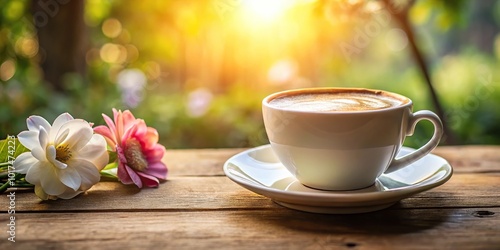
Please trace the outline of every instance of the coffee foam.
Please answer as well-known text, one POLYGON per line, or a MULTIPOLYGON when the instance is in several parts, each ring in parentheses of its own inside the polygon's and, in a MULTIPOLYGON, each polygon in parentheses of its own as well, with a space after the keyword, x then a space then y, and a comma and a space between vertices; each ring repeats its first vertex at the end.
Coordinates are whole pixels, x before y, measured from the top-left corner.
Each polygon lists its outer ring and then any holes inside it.
POLYGON ((373 110, 388 108, 402 105, 405 101, 389 96, 370 92, 366 93, 362 92, 327 92, 325 93, 302 93, 278 97, 270 101, 269 104, 274 107, 282 109, 301 111, 323 112, 344 111, 350 111, 373 110))

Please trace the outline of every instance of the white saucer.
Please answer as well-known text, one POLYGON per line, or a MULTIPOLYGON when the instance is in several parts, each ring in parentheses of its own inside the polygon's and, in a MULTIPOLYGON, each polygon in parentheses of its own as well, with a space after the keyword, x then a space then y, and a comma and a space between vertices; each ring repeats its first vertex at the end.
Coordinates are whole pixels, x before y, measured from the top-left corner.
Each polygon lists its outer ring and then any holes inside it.
MULTIPOLYGON (((451 178, 453 170, 450 164, 444 159, 438 156, 430 154, 402 169, 389 174, 382 175, 373 186, 364 189, 349 191, 326 191, 309 188, 299 183, 286 169, 280 162, 269 145, 265 145, 242 152, 228 159, 224 165, 224 172, 232 180, 247 189, 270 198, 275 202, 286 207, 298 210, 316 213, 341 214, 348 214, 369 212, 387 208, 400 200, 443 184, 451 178)), ((400 150, 399 155, 404 155, 415 150, 410 148, 404 147, 400 150)))

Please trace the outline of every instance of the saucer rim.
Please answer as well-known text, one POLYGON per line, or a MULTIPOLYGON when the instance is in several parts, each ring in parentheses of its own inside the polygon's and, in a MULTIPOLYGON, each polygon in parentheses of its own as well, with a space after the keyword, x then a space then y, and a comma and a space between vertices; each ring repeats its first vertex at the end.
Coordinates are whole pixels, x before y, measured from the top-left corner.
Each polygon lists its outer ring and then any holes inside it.
MULTIPOLYGON (((241 177, 233 175, 228 168, 230 164, 237 165, 232 162, 236 157, 241 157, 255 151, 272 149, 270 143, 245 150, 229 158, 224 164, 223 169, 226 176, 234 182, 251 191, 280 202, 292 204, 325 207, 356 207, 375 206, 386 203, 394 203, 400 200, 415 194, 423 192, 441 185, 447 182, 453 174, 453 167, 443 158, 433 154, 428 154, 423 158, 432 156, 441 159, 445 163, 440 167, 445 167, 445 174, 438 179, 430 180, 425 180, 413 185, 380 191, 373 191, 357 193, 347 193, 344 191, 327 191, 323 193, 314 193, 299 191, 288 191, 270 187, 257 183, 253 183, 241 177)), ((416 149, 408 147, 402 147, 402 149, 413 151, 416 149)))

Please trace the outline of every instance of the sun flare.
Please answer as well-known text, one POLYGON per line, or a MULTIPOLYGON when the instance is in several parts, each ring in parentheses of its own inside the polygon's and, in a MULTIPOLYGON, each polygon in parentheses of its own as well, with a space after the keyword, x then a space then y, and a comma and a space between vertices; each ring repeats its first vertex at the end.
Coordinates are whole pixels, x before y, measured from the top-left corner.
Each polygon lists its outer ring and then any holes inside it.
POLYGON ((262 0, 244 0, 242 5, 246 17, 254 21, 259 21, 270 22, 275 20, 281 17, 286 11, 295 1, 283 0, 274 0, 270 1, 262 0))

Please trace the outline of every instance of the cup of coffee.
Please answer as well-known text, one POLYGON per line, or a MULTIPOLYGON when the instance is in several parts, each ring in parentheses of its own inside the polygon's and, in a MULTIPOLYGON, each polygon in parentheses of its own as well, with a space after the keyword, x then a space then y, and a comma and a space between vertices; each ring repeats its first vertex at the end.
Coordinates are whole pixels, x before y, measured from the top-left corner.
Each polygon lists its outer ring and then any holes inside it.
POLYGON ((312 188, 326 190, 352 190, 372 186, 380 175, 401 169, 430 153, 439 143, 443 130, 441 121, 435 113, 425 110, 412 112, 412 100, 404 96, 386 91, 357 88, 309 88, 284 91, 272 94, 265 98, 262 103, 265 128, 273 150, 285 167, 304 185, 312 188), (429 120, 434 126, 434 134, 426 144, 408 155, 396 158, 406 136, 412 136, 416 124, 421 120, 429 120))

